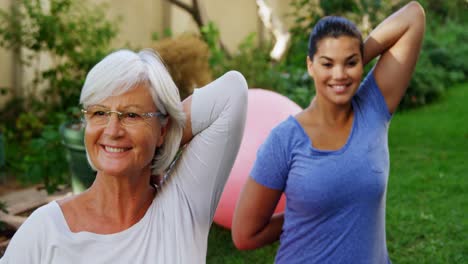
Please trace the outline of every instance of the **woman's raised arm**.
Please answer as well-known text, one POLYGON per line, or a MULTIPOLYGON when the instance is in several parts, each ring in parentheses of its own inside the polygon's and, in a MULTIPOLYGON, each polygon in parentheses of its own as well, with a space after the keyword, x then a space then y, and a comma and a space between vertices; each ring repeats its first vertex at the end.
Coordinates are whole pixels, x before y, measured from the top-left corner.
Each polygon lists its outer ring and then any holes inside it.
POLYGON ((184 194, 194 218, 204 228, 209 229, 224 186, 230 173, 238 152, 243 135, 246 120, 248 91, 245 79, 239 72, 231 71, 204 87, 195 91, 194 95, 183 101, 183 107, 186 114, 186 123, 180 145, 186 145, 181 156, 170 173, 172 180, 184 194))
POLYGON ((182 102, 183 106, 183 110, 186 116, 186 119, 180 146, 182 146, 188 143, 193 137, 191 119, 192 96, 189 96, 182 102))
POLYGON ((406 91, 413 72, 421 49, 425 28, 425 15, 424 10, 418 2, 412 1, 383 21, 378 27, 374 29, 366 40, 364 46, 364 63, 366 64, 374 58, 381 55, 374 69, 374 76, 387 104, 390 113, 393 113, 396 109, 406 91))

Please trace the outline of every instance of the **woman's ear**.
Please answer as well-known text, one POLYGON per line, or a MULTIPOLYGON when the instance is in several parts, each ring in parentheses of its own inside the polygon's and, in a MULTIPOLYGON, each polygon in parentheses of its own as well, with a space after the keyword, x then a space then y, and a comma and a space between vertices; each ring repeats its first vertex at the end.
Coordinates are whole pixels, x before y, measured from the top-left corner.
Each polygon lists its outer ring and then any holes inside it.
POLYGON ((155 185, 158 187, 160 187, 161 186, 163 182, 163 178, 162 175, 154 175, 152 174, 150 178, 150 184, 155 185))
POLYGON ((157 145, 157 147, 159 147, 164 143, 165 137, 169 128, 171 124, 171 118, 166 116, 167 120, 166 124, 161 124, 160 132, 160 136, 157 145))
POLYGON ((307 65, 307 69, 309 74, 313 79, 314 77, 313 67, 313 63, 312 59, 308 56, 307 55, 306 61, 307 65))

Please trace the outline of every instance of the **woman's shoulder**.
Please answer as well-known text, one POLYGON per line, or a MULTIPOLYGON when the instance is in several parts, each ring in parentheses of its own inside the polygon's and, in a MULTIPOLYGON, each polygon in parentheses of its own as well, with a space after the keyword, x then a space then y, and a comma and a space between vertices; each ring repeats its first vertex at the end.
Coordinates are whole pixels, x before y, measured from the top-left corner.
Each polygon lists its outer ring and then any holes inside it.
POLYGON ((55 201, 53 201, 36 209, 19 228, 11 240, 3 258, 1 259, 8 263, 40 263, 42 251, 47 243, 48 238, 52 237, 51 228, 55 227, 54 217, 60 209, 55 201))
POLYGON ((63 224, 63 217, 59 206, 55 200, 36 209, 25 221, 20 227, 16 233, 22 233, 24 236, 32 238, 33 237, 42 237, 47 236, 56 231, 62 230, 63 224))
POLYGON ((367 113, 372 112, 378 113, 379 118, 383 117, 385 121, 390 120, 392 116, 388 108, 383 95, 380 88, 377 83, 375 77, 373 68, 367 75, 361 84, 357 93, 353 98, 354 106, 361 109, 367 113))
POLYGON ((357 94, 358 96, 361 95, 364 93, 369 91, 365 89, 379 89, 379 88, 374 75, 374 69, 371 69, 366 75, 362 81, 359 87, 357 94))
POLYGON ((298 129, 298 123, 295 117, 291 115, 284 120, 279 123, 273 128, 271 132, 277 134, 289 133, 294 131, 298 129))
POLYGON ((51 223, 51 220, 57 220, 60 216, 60 208, 56 201, 53 201, 49 203, 41 206, 35 210, 33 212, 27 219, 24 224, 28 223, 30 225, 42 224, 43 225, 49 223, 51 223))
POLYGON ((284 148, 289 149, 294 146, 299 142, 302 142, 304 138, 303 133, 301 126, 298 121, 294 116, 290 116, 282 121, 273 128, 270 133, 266 141, 267 142, 276 145, 277 147, 281 146, 284 148))
POLYGON ((36 240, 40 237, 44 237, 51 233, 50 227, 54 228, 56 226, 56 222, 60 212, 60 209, 58 205, 55 201, 53 201, 40 207, 33 211, 33 212, 25 221, 20 227, 13 237, 15 241, 31 241, 36 240))

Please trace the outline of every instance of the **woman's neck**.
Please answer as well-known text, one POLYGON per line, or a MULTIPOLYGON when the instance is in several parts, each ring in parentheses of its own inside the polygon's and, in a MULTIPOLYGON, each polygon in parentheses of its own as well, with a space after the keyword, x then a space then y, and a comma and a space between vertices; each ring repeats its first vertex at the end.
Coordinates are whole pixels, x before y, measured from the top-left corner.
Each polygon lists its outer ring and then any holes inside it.
POLYGON ((351 101, 347 104, 341 105, 334 104, 318 97, 314 97, 309 106, 304 111, 314 115, 314 120, 331 127, 342 126, 348 124, 350 120, 353 116, 353 111, 351 101))
MULTIPOLYGON (((108 219, 115 227, 120 227, 125 229, 131 226, 140 220, 144 215, 150 206, 156 193, 154 187, 149 184, 150 180, 150 172, 149 169, 146 173, 141 173, 139 177, 125 176, 113 176, 98 172, 96 179, 92 186, 83 194, 84 201, 87 206, 86 210, 97 217, 108 219)), ((139 174, 132 174, 134 176, 139 174)))

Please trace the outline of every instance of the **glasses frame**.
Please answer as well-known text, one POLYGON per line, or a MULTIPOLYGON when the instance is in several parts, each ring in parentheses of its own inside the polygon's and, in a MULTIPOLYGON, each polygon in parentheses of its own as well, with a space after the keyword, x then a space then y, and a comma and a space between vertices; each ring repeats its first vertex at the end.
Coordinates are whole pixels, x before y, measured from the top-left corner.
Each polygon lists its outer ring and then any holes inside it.
MULTIPOLYGON (((103 111, 107 119, 107 121, 101 125, 106 125, 109 123, 112 112, 113 113, 117 114, 118 119, 121 124, 124 125, 129 125, 122 122, 122 120, 124 115, 130 113, 134 113, 140 115, 145 120, 146 120, 153 117, 158 117, 159 119, 163 119, 167 117, 168 116, 160 112, 148 112, 140 113, 131 111, 129 112, 122 112, 114 110, 110 110, 106 111, 103 111)), ((81 109, 82 114, 85 116, 89 113, 89 110, 83 109, 81 109)), ((87 117, 84 117, 83 121, 88 122, 86 118, 87 117)))

